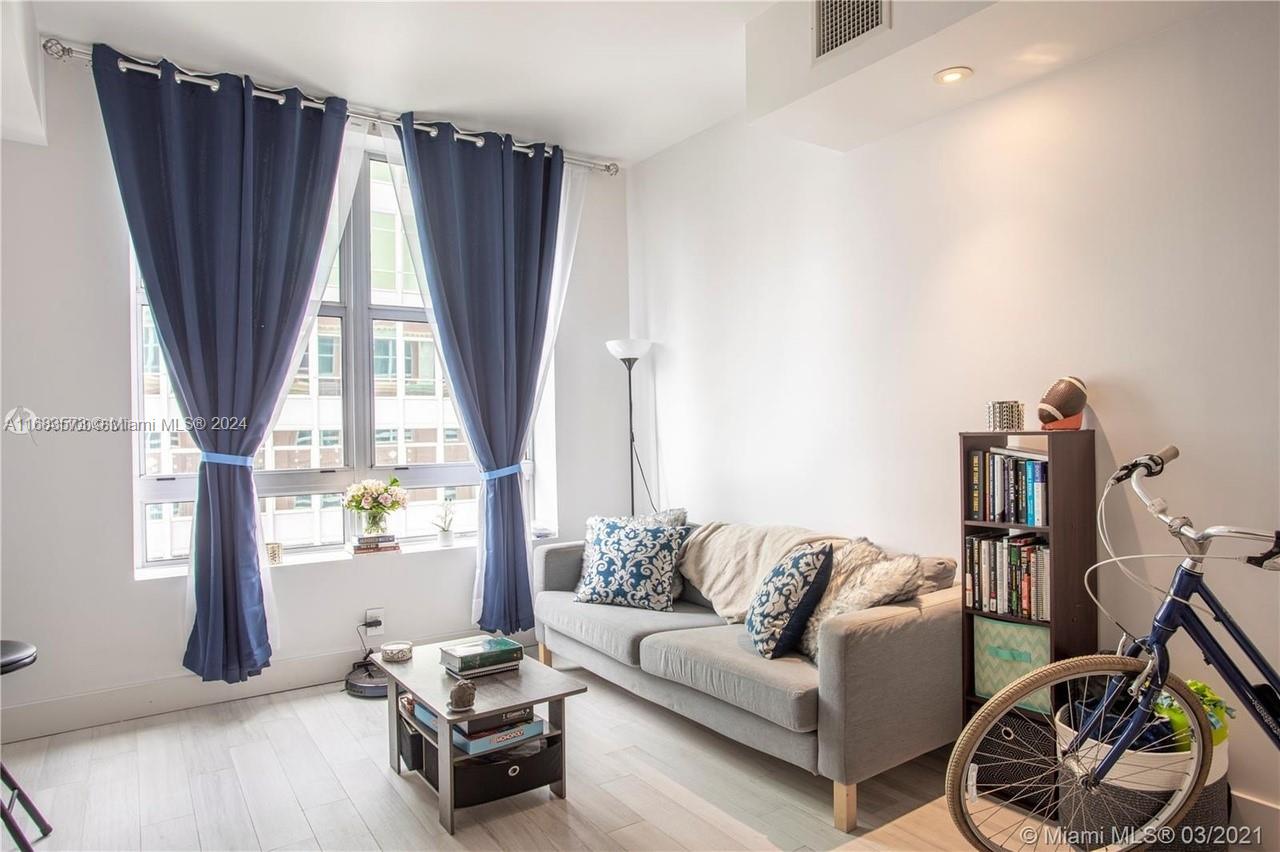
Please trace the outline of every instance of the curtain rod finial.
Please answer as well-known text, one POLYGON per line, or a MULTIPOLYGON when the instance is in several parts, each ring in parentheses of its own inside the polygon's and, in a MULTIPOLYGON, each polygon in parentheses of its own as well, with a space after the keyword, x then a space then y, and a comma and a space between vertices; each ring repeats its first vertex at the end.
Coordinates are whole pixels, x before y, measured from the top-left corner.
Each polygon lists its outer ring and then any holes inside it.
POLYGON ((56 38, 50 37, 43 40, 41 44, 43 51, 48 55, 56 59, 67 59, 71 57, 72 53, 72 49, 64 44, 56 38))
POLYGON ((614 176, 618 175, 620 168, 617 162, 610 162, 605 167, 605 173, 609 176, 614 176))

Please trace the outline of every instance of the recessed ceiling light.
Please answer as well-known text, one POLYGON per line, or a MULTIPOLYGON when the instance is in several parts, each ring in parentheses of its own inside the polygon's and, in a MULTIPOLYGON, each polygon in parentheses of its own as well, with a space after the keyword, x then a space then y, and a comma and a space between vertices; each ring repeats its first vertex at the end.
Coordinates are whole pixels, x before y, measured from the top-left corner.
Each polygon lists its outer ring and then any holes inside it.
POLYGON ((943 85, 951 85, 965 80, 973 75, 973 69, 965 66, 954 66, 940 70, 934 74, 934 81, 943 85))

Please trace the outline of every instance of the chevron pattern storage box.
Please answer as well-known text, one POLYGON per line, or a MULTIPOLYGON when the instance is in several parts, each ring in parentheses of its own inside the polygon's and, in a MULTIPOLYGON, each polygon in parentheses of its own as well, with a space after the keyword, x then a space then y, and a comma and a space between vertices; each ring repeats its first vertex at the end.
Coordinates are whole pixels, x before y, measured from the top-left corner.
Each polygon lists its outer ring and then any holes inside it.
MULTIPOLYGON (((978 696, 988 698, 1013 681, 1033 670, 1050 662, 1049 631, 1047 627, 1014 623, 975 616, 973 634, 974 689, 978 696)), ((1019 705, 1026 709, 1044 713, 1051 712, 1049 690, 1035 693, 1019 705)))

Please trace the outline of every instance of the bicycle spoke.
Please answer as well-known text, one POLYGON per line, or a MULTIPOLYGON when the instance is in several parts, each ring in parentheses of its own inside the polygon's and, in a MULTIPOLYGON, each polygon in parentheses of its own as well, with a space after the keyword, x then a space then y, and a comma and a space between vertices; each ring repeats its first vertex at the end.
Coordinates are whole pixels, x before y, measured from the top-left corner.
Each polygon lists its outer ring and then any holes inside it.
POLYGON ((974 790, 979 795, 990 796, 995 793, 1011 787, 1036 787, 1051 788, 1058 785, 1056 783, 1035 785, 1035 782, 1052 772, 1056 771, 1056 766, 1031 778, 1006 783, 996 787, 980 791, 974 790))
POLYGON ((1004 764, 1012 764, 1042 766, 1057 766, 1056 762, 1048 758, 1043 757, 1037 760, 1031 760, 1019 758, 1012 758, 1005 755, 1000 755, 988 752, 975 752, 975 757, 982 756, 1000 760, 1004 764))
MULTIPOLYGON (((1003 801, 1003 805, 1011 805, 1015 802, 1020 801, 1036 793, 1033 790, 1032 792, 1024 793, 1003 801)), ((979 828, 993 817, 997 813, 1007 810, 1005 807, 997 807, 995 811, 984 819, 982 823, 980 823, 974 828, 979 828)))
MULTIPOLYGON (((1030 852, 1130 845, 1114 834, 1107 840, 1108 826, 1130 833, 1168 824, 1169 817, 1181 812, 1202 776, 1199 722, 1194 721, 1189 730, 1171 731, 1166 717, 1144 707, 1153 692, 1128 693, 1140 674, 1135 664, 1120 660, 1114 669, 1062 669, 1062 677, 1028 680, 1026 687, 1006 694, 994 715, 988 711, 980 733, 967 733, 964 756, 948 769, 952 813, 971 840, 991 849, 1030 852), (1104 832, 1079 836, 1097 838, 1078 847, 1070 846, 1064 836, 1053 839, 1045 833, 1056 826, 1076 832, 1104 832), (1042 695, 1050 696, 1050 711, 1043 714, 1021 704, 1042 695), (1116 749, 1133 732, 1131 747, 1117 753, 1116 749), (1107 776, 1099 778, 1099 766, 1111 762, 1107 776), (1189 741, 1190 751, 1179 755, 1172 747, 1186 748, 1189 741)), ((1159 690, 1186 712, 1190 709, 1181 686, 1159 690)))

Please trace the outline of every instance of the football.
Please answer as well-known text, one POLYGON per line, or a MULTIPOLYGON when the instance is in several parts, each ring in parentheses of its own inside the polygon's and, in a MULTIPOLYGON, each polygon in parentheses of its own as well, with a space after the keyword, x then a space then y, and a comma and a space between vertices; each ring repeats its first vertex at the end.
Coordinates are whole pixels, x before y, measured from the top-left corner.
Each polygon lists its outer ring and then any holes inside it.
POLYGON ((1085 383, 1079 378, 1072 376, 1066 376, 1055 381, 1051 387, 1046 391, 1038 405, 1038 418, 1043 423, 1051 423, 1072 417, 1082 412, 1086 404, 1087 394, 1085 383))

